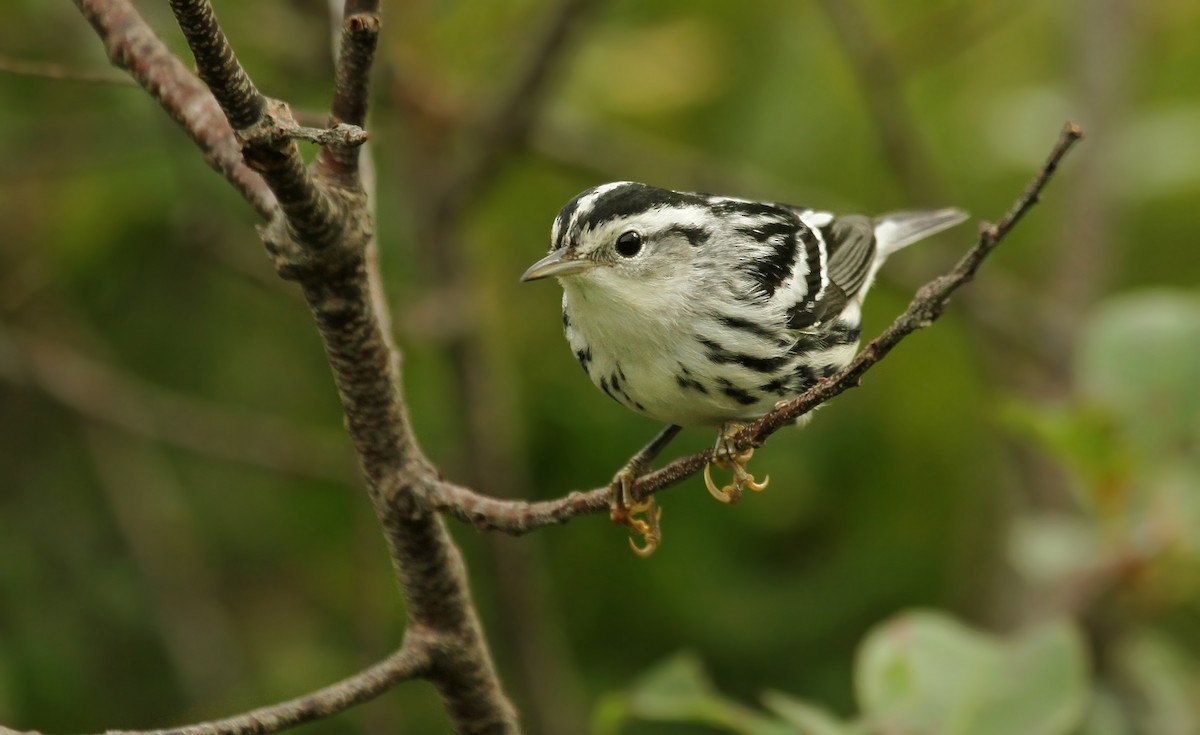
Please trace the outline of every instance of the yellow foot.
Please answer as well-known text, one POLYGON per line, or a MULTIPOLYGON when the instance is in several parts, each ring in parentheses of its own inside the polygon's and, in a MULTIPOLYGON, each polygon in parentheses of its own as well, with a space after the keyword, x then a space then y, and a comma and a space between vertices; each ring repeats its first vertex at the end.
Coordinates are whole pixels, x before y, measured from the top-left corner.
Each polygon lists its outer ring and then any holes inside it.
POLYGON ((745 488, 759 493, 766 488, 769 482, 769 476, 758 482, 746 469, 746 465, 754 453, 751 447, 735 454, 732 443, 732 437, 741 429, 741 425, 734 422, 728 422, 721 427, 713 453, 713 460, 705 466, 704 475, 705 483, 710 494, 720 502, 731 504, 738 502, 745 488), (733 471, 734 477, 731 484, 718 488, 711 478, 711 465, 733 471))
POLYGON ((661 531, 660 522, 662 510, 657 507, 653 497, 640 501, 634 500, 633 492, 636 481, 636 470, 626 466, 614 478, 611 491, 610 508, 610 517, 613 522, 626 526, 632 535, 628 542, 633 552, 641 558, 649 557, 657 548, 661 540, 661 531), (638 536, 643 540, 640 546, 637 541, 638 536))

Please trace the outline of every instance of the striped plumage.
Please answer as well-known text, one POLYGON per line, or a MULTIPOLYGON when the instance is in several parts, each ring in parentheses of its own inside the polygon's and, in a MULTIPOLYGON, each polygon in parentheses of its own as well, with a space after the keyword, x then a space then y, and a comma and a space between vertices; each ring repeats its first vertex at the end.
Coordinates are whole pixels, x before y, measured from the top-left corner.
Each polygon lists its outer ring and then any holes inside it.
POLYGON ((685 426, 719 426, 726 422, 751 420, 844 367, 854 355, 860 331, 862 301, 881 263, 898 249, 962 221, 966 215, 955 209, 898 213, 872 218, 859 215, 841 216, 788 205, 666 190, 631 182, 614 182, 590 189, 573 198, 553 221, 551 254, 528 270, 524 280, 558 275, 563 287, 563 323, 570 346, 591 379, 601 390, 630 409, 663 422, 685 426))

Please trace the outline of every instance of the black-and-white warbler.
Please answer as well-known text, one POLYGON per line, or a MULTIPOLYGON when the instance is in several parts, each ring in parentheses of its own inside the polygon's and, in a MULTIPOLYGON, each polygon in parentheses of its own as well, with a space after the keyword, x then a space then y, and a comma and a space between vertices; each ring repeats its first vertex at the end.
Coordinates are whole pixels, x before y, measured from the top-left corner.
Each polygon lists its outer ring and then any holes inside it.
MULTIPOLYGON (((734 455, 728 441, 740 423, 753 420, 843 368, 854 357, 860 333, 862 301, 881 263, 896 250, 963 221, 967 215, 956 209, 902 212, 875 217, 847 216, 771 202, 671 191, 632 182, 613 182, 584 191, 564 206, 552 225, 550 254, 527 269, 522 281, 557 276, 564 290, 562 320, 569 345, 592 381, 615 401, 652 419, 683 427, 720 427, 713 463, 733 470, 734 482, 718 490, 705 468, 707 489, 722 502, 736 502, 744 489, 763 489, 745 469, 750 451, 734 455)), ((614 494, 613 517, 647 539, 641 553, 651 552, 659 537, 658 518, 651 501, 638 504, 631 499, 632 481, 643 468, 638 458, 616 476, 622 491, 614 494)))

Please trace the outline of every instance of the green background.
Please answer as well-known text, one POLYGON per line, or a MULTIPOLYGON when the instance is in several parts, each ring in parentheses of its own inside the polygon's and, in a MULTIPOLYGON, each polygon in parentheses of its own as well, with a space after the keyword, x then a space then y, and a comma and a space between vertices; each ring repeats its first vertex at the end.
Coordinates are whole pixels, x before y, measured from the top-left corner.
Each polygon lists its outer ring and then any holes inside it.
MULTIPOLYGON (((449 522, 468 559, 474 592, 502 675, 531 733, 584 732, 595 705, 681 649, 701 658, 721 692, 749 704, 766 688, 791 692, 848 717, 858 711, 851 677, 858 643, 873 626, 910 607, 939 608, 978 628, 1005 633, 1067 612, 1085 627, 1096 690, 1088 732, 1181 732, 1197 713, 1145 730, 1145 695, 1127 695, 1121 648, 1152 634, 1173 673, 1148 678, 1200 698, 1196 541, 1155 545, 1149 495, 1120 495, 1168 461, 1126 434, 1130 418, 1183 412, 1192 380, 1177 380, 1159 402, 1083 410, 1112 391, 1084 392, 1076 346, 1101 301, 1151 288, 1197 299, 1200 178, 1200 4, 1190 1, 862 1, 854 28, 868 37, 866 52, 815 2, 612 1, 585 19, 557 61, 540 122, 462 216, 441 256, 422 241, 423 193, 474 148, 470 121, 496 101, 526 57, 549 4, 526 1, 386 3, 371 118, 381 260, 405 367, 404 390, 421 444, 448 476, 486 492, 539 500, 601 485, 658 427, 606 398, 581 374, 560 333, 558 287, 516 279, 544 250, 552 216, 577 191, 615 178, 866 213, 906 207, 956 205, 990 221, 1005 212, 1071 118, 1088 133, 1046 195, 934 328, 918 333, 802 431, 783 430, 756 454, 752 468, 771 477, 771 489, 730 508, 711 501, 698 478, 662 494, 664 545, 648 562, 628 553, 624 531, 596 515, 513 540, 449 522), (1106 581, 1095 596, 1056 602, 1065 580, 1143 544, 1153 552, 1133 576, 1106 581), (438 116, 413 118, 411 95, 438 116)), ((50 732, 159 727, 231 714, 316 689, 385 656, 399 641, 404 619, 385 550, 355 471, 327 364, 296 288, 276 280, 253 229, 254 215, 138 87, 0 73, 0 723, 50 732)), ((327 9, 319 1, 216 3, 229 37, 261 90, 309 114, 327 109, 331 74, 327 9)), ((0 59, 53 62, 97 72, 108 68, 99 40, 70 4, 10 0, 0 7, 0 59)), ((876 335, 905 305, 916 285, 946 269, 975 239, 969 224, 895 257, 867 302, 864 336, 876 335)), ((410 684, 308 732, 444 732, 440 705, 428 684, 410 684)), ((1180 498, 1195 505, 1195 424, 1167 452, 1184 467, 1180 498)), ((140 6, 167 43, 192 64, 164 2, 140 6)), ((1118 386, 1147 379, 1140 348, 1115 347, 1133 366, 1118 386)), ((1195 366, 1200 343, 1183 341, 1159 359, 1195 366)), ((626 732, 716 732, 695 724, 641 724, 626 732)), ((709 446, 710 433, 686 431, 668 454, 709 446)))

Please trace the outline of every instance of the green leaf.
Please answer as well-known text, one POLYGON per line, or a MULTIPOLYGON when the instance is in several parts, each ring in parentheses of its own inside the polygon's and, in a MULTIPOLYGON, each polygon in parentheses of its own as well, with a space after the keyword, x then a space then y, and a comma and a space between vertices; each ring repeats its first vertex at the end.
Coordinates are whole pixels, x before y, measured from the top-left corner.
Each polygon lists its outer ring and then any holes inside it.
POLYGON ((857 694, 865 717, 873 727, 893 733, 937 733, 941 735, 1054 735, 1068 732, 1079 723, 1084 713, 1088 686, 1083 645, 1075 629, 1066 621, 1043 627, 1007 642, 973 631, 940 613, 917 611, 888 622, 870 633, 860 649, 855 673, 857 694))
POLYGON ((1003 651, 1000 667, 986 689, 972 729, 964 731, 984 735, 1051 735, 1071 732, 1083 720, 1088 700, 1089 680, 1085 648, 1081 636, 1074 626, 1064 621, 1040 627, 1018 638, 1003 651))
POLYGON ((719 698, 699 659, 692 652, 682 652, 656 667, 641 677, 635 684, 629 697, 632 707, 645 717, 668 718, 712 709, 712 700, 719 698))
POLYGON ((951 727, 966 716, 998 665, 999 653, 995 645, 985 637, 938 613, 930 611, 910 612, 886 623, 869 633, 859 650, 856 664, 855 683, 860 707, 871 722, 881 724, 900 733, 941 732, 965 732, 951 727))
POLYGON ((1139 446, 1153 457, 1194 454, 1200 443, 1200 337, 1200 296, 1190 292, 1163 290, 1133 294, 1109 300, 1097 309, 1082 331, 1075 376, 1084 397, 1115 412, 1139 446))
POLYGON ((719 728, 741 735, 796 735, 795 728, 767 718, 717 692, 699 660, 693 653, 685 651, 677 654, 645 674, 624 694, 611 695, 603 699, 594 714, 594 728, 597 733, 616 735, 624 724, 632 720, 697 723, 719 728))
POLYGON ((866 732, 857 725, 843 722, 830 712, 816 705, 775 690, 768 690, 762 696, 763 704, 788 724, 797 728, 797 735, 861 735, 866 732))

